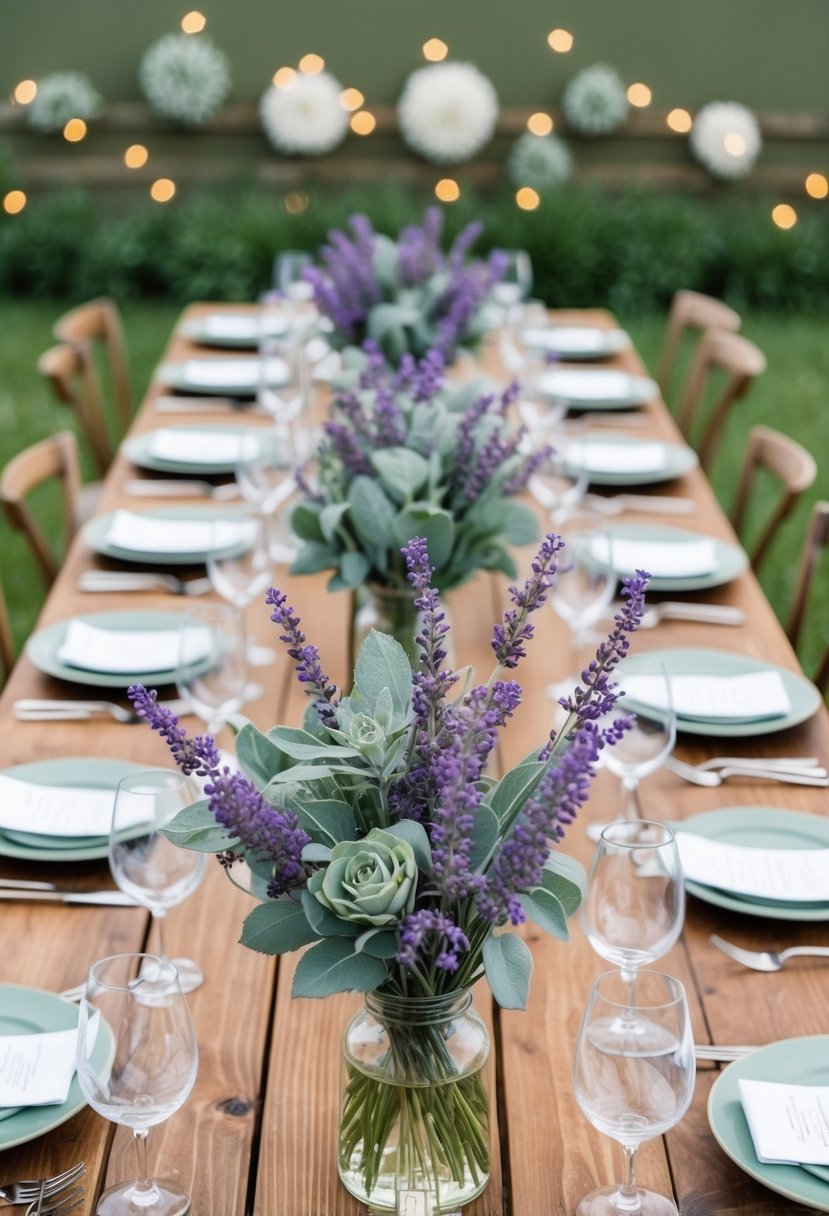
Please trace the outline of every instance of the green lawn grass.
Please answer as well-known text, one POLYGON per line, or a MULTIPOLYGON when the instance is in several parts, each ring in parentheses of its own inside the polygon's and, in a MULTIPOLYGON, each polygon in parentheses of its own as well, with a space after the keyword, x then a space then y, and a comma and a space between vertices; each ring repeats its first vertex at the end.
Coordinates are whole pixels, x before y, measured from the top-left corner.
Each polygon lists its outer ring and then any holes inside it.
MULTIPOLYGON (((768 357, 768 368, 745 399, 736 406, 728 422, 712 471, 713 486, 726 510, 731 506, 748 428, 760 422, 777 427, 799 440, 816 456, 819 466, 818 480, 781 530, 761 569, 761 581, 778 615, 785 620, 811 503, 829 496, 829 411, 826 399, 829 377, 825 319, 811 316, 780 316, 753 314, 744 317, 743 332, 760 346, 768 357)), ((0 345, 3 373, 0 383, 0 463, 4 464, 17 450, 56 430, 75 426, 71 411, 53 402, 49 389, 34 370, 38 355, 51 344, 51 325, 64 308, 63 302, 5 301, 0 301, 0 345)), ((0 575, 9 603, 16 640, 20 645, 33 627, 43 599, 43 586, 25 545, 2 518, 0 522, 0 575)), ((155 302, 130 303, 122 307, 136 396, 140 400, 178 314, 177 306, 155 302)), ((805 670, 811 671, 826 640, 829 615, 829 589, 825 574, 811 603, 801 655, 805 670)), ((649 368, 655 368, 662 342, 664 317, 622 315, 621 319, 649 368)), ((57 545, 60 531, 56 507, 46 504, 53 513, 57 545)), ((84 452, 85 476, 93 476, 88 453, 84 452)), ((756 506, 762 511, 763 486, 756 506)), ((749 535, 758 515, 748 520, 749 535)))

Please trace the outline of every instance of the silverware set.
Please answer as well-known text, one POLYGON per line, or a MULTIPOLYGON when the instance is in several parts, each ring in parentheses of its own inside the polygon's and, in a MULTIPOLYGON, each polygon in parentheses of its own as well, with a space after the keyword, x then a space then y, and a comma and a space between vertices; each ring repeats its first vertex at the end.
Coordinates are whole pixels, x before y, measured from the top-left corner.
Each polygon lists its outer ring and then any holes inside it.
POLYGON ((672 754, 665 761, 665 768, 691 784, 713 788, 721 785, 730 778, 769 780, 790 784, 829 788, 829 772, 815 757, 763 759, 732 757, 713 758, 696 765, 688 764, 672 754))
MULTIPOLYGON (((99 720, 103 716, 108 716, 115 721, 124 724, 137 724, 144 720, 134 711, 114 702, 87 700, 67 700, 24 698, 13 702, 13 713, 16 720, 23 721, 48 721, 99 720)), ((165 708, 178 715, 191 713, 189 703, 181 698, 162 702, 165 708)))
POLYGON ((604 516, 611 517, 632 511, 662 515, 690 515, 696 510, 696 504, 692 499, 669 496, 657 496, 622 493, 607 497, 587 492, 582 499, 584 505, 604 516))
MULTIPOLYGON (((668 620, 738 627, 745 623, 745 613, 741 608, 729 605, 675 601, 663 601, 651 605, 646 608, 638 627, 648 629, 654 628, 664 621, 668 620)), ((618 603, 613 606, 615 612, 623 606, 618 603)))
POLYGON ((150 479, 132 478, 126 480, 123 487, 125 493, 130 496, 150 498, 161 497, 206 497, 216 501, 227 501, 239 498, 239 489, 234 481, 217 485, 201 479, 150 479))
POLYGON ((82 573, 78 582, 78 589, 86 593, 123 593, 137 591, 165 591, 175 595, 192 596, 200 596, 210 591, 211 583, 209 578, 203 577, 186 580, 172 574, 161 572, 144 572, 89 570, 82 573))
POLYGON ((776 972, 782 970, 790 959, 800 957, 829 958, 829 947, 812 946, 790 947, 779 951, 755 951, 736 946, 715 934, 708 938, 712 944, 729 957, 750 969, 765 972, 776 972))
POLYGON ((77 1207, 84 1196, 84 1188, 80 1181, 85 1173, 85 1165, 82 1160, 62 1173, 37 1179, 24 1180, 0 1185, 0 1201, 11 1206, 27 1204, 26 1216, 62 1216, 77 1207))

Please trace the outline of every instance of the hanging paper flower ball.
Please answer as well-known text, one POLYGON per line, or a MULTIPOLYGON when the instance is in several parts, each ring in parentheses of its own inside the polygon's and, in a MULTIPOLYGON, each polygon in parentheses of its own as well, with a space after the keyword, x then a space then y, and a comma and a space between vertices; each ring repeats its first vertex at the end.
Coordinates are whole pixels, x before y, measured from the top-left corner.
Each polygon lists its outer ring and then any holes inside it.
POLYGON ((411 149, 430 161, 438 163, 457 163, 471 159, 492 138, 500 105, 492 82, 471 63, 437 63, 416 70, 409 76, 398 103, 398 117, 403 138, 411 149))
POLYGON ((143 54, 139 67, 139 83, 149 104, 158 115, 191 126, 200 126, 212 118, 219 109, 229 92, 231 81, 227 56, 205 35, 168 34, 161 38, 143 54))
POLYGON ((508 170, 510 178, 516 186, 528 186, 540 192, 560 185, 571 176, 573 160, 570 150, 565 142, 556 135, 539 136, 526 131, 516 140, 509 155, 508 170))
POLYGON ((567 84, 562 97, 562 106, 569 125, 576 131, 585 136, 595 136, 608 134, 618 129, 624 122, 628 114, 629 104, 623 82, 614 68, 605 64, 596 64, 581 71, 567 84))
POLYGON ((71 118, 88 119, 98 113, 103 103, 103 98, 95 89, 86 75, 76 71, 67 71, 53 74, 38 81, 37 93, 27 109, 28 122, 34 127, 44 131, 61 130, 71 118))
POLYGON ((751 169, 761 149, 762 141, 758 124, 752 112, 742 104, 734 103, 713 102, 704 106, 695 117, 689 140, 693 155, 714 177, 731 180, 746 175, 751 169))
POLYGON ((260 117, 266 135, 278 152, 311 156, 327 154, 345 138, 348 127, 348 114, 341 100, 342 86, 329 72, 315 74, 298 73, 290 85, 283 87, 271 86, 260 99, 260 117))

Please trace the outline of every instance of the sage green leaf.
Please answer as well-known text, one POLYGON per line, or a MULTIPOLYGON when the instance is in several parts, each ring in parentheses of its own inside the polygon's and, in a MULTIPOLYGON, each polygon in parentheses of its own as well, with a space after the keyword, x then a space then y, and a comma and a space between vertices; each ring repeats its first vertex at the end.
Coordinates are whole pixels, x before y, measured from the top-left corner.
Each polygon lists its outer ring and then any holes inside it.
POLYGON ((443 509, 427 504, 415 504, 399 512, 394 519, 392 526, 392 543, 400 547, 408 544, 416 535, 426 539, 430 563, 439 571, 451 558, 455 534, 455 526, 451 514, 443 509))
POLYGON ((402 447, 390 447, 375 451, 371 456, 371 462, 378 474, 385 490, 389 496, 399 502, 405 502, 414 498, 427 481, 429 476, 429 464, 418 452, 402 447))
POLYGON ((384 959, 391 959, 395 957, 398 951, 398 940, 395 932, 378 928, 372 928, 359 936, 355 941, 355 951, 359 953, 365 953, 375 958, 384 959))
POLYGON ((311 841, 303 847, 301 857, 303 862, 324 864, 330 861, 331 857, 331 847, 317 842, 311 841))
POLYGON ((365 581, 371 569, 371 564, 364 553, 354 550, 346 550, 340 555, 339 564, 339 575, 335 576, 339 585, 337 589, 354 589, 361 586, 365 581))
POLYGON ((290 528, 298 538, 304 541, 319 541, 331 539, 325 536, 322 526, 321 513, 319 506, 305 502, 300 502, 293 508, 290 518, 290 528))
POLYGON ((216 853, 232 847, 239 839, 230 835, 227 829, 218 825, 212 813, 209 809, 207 800, 203 800, 180 810, 161 832, 164 836, 178 846, 206 853, 216 853))
POLYGON ((352 709, 358 700, 365 706, 365 713, 372 717, 383 689, 387 689, 391 695, 395 727, 399 719, 407 719, 410 707, 412 690, 412 671, 410 663, 401 645, 391 636, 371 630, 363 642, 355 664, 354 679, 355 689, 351 697, 352 709))
POLYGON ((498 783, 494 790, 488 793, 485 800, 492 808, 502 825, 511 825, 531 795, 546 767, 544 762, 532 761, 520 764, 506 773, 498 783))
POLYGON ((391 291, 395 290, 398 280, 398 272, 399 252, 396 242, 386 235, 378 232, 374 237, 371 262, 373 271, 379 283, 391 291))
POLYGON ((533 543, 538 539, 539 531, 538 517, 534 511, 525 504, 514 502, 503 503, 503 513, 500 534, 507 543, 517 546, 527 545, 533 543))
POLYGON ((473 870, 478 870, 488 859, 500 835, 500 827, 498 818, 492 808, 482 803, 475 812, 472 849, 470 855, 470 865, 473 870))
POLYGON ((304 730, 297 728, 278 726, 269 733, 268 738, 286 755, 298 760, 329 759, 342 759, 354 757, 358 754, 352 747, 322 744, 304 730))
POLYGON ((349 504, 344 502, 326 504, 319 513, 319 524, 320 536, 307 539, 323 539, 330 544, 333 540, 342 518, 349 511, 349 504))
POLYGON ((323 542, 310 540, 303 542, 296 558, 292 564, 291 569, 292 574, 313 574, 337 566, 338 562, 338 555, 333 548, 323 542))
POLYGON ((270 955, 283 954, 300 948, 317 939, 318 935, 309 924, 301 904, 287 897, 274 900, 267 900, 254 908, 245 919, 240 940, 241 944, 255 951, 270 955))
POLYGON ((586 876, 583 866, 577 860, 554 850, 545 861, 542 873, 541 886, 561 903, 568 917, 576 912, 584 899, 586 891, 586 876))
POLYGON ((324 872, 319 870, 309 881, 308 888, 301 893, 301 900, 304 913, 309 924, 313 929, 317 937, 344 937, 352 939, 356 938, 361 930, 356 924, 339 919, 332 910, 321 903, 313 894, 312 887, 321 885, 324 872))
POLYGON ((519 901, 528 918, 549 934, 561 940, 567 941, 569 937, 566 914, 560 901, 553 895, 539 887, 519 895, 519 901))
POLYGON ((418 869, 424 872, 431 871, 432 863, 431 848, 427 833, 423 825, 416 821, 407 819, 383 828, 386 833, 407 841, 412 848, 418 869))
POLYGON ((531 952, 523 940, 509 931, 488 936, 483 944, 482 955, 486 976, 494 998, 503 1008, 526 1009, 533 963, 531 952))
POLYGON ((351 519, 356 533, 361 542, 369 549, 377 548, 385 549, 390 547, 392 522, 395 516, 395 507, 374 479, 363 475, 355 477, 349 488, 348 496, 351 509, 351 519))
POLYGON ((294 977, 292 992, 293 997, 321 997, 348 990, 363 992, 370 991, 379 986, 387 975, 385 963, 364 953, 354 953, 353 941, 341 938, 327 938, 309 949, 300 959, 294 977))
POLYGON ((260 789, 266 785, 274 774, 288 767, 288 759, 276 742, 272 733, 265 735, 251 724, 247 724, 238 734, 236 740, 236 757, 242 769, 260 789))
POLYGON ((293 806, 299 825, 313 840, 331 847, 342 840, 353 839, 357 830, 356 820, 352 809, 347 803, 328 799, 315 799, 304 802, 296 802, 293 806))

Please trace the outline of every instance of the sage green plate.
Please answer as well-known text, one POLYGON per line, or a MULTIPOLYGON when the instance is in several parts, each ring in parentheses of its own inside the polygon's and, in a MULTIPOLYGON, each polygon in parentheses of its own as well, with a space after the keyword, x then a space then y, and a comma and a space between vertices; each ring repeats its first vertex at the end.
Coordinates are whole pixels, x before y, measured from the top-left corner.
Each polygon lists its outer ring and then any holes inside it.
POLYGON ((780 674, 790 702, 790 711, 781 716, 730 720, 677 717, 677 729, 694 734, 723 737, 736 737, 775 733, 805 721, 815 713, 821 702, 820 692, 806 678, 781 666, 762 661, 751 656, 712 648, 674 648, 648 652, 663 661, 669 677, 688 674, 699 675, 733 676, 764 671, 776 671, 780 674))
MULTIPOLYGON (((190 319, 181 326, 180 333, 192 341, 211 347, 233 349, 257 349, 260 333, 260 319, 257 313, 223 313, 217 312, 190 319)), ((288 323, 286 319, 278 316, 269 317, 269 331, 278 336, 288 333, 288 323)))
MULTIPOLYGON (((705 589, 726 584, 742 573, 748 564, 747 554, 739 545, 711 538, 714 546, 715 568, 703 574, 677 577, 656 576, 650 580, 649 589, 655 591, 686 592, 705 589)), ((690 543, 707 539, 704 535, 680 528, 655 524, 625 523, 612 523, 604 529, 612 537, 635 541, 690 543)), ((632 574, 632 570, 619 570, 619 578, 632 574)))
POLYGON ((539 326, 529 326, 522 331, 521 340, 528 347, 544 350, 563 360, 572 361, 585 361, 607 358, 628 349, 631 344, 629 335, 621 329, 576 325, 539 326))
MULTIPOLYGON (((829 847, 829 820, 814 815, 782 809, 763 807, 733 807, 701 813, 683 820, 676 828, 707 839, 750 848, 801 849, 821 849, 829 847)), ((785 901, 744 896, 696 882, 686 880, 686 890, 704 902, 744 914, 785 921, 829 921, 829 899, 825 902, 785 901)))
MULTIPOLYGON (((39 630, 30 637, 26 646, 27 654, 34 665, 45 673, 71 682, 98 687, 126 689, 131 683, 140 683, 148 685, 171 684, 175 682, 176 668, 171 668, 154 671, 139 671, 123 673, 99 672, 64 664, 58 657, 58 652, 66 636, 69 620, 63 620, 39 630)), ((96 627, 115 631, 136 630, 174 630, 180 628, 181 614, 146 611, 112 611, 85 615, 74 618, 96 627)), ((207 658, 193 665, 193 672, 209 670, 211 659, 207 658)))
MULTIPOLYGON (((260 378, 259 358, 255 356, 242 355, 234 357, 195 358, 179 362, 164 363, 158 367, 156 375, 157 380, 178 391, 208 395, 227 396, 255 396, 260 378)), ((282 360, 270 359, 272 365, 279 363, 282 367, 272 366, 269 377, 270 383, 275 386, 289 384, 289 370, 282 360)))
MULTIPOLYGON (((641 471, 627 471, 622 468, 615 470, 589 471, 589 481, 591 485, 608 486, 628 486, 654 484, 671 480, 683 475, 695 467, 699 461, 696 454, 689 445, 669 443, 659 443, 664 453, 664 461, 660 467, 641 471)), ((587 455, 592 445, 619 447, 622 460, 626 449, 634 454, 636 449, 645 443, 650 447, 654 442, 609 433, 600 437, 592 436, 581 436, 573 442, 573 446, 584 447, 587 455)), ((580 466, 565 460, 565 467, 570 471, 578 471, 580 466)))
MULTIPOLYGON (((97 757, 67 757, 14 766, 1 771, 4 775, 36 784, 55 787, 105 789, 115 791, 119 781, 127 774, 148 767, 136 763, 97 757)), ((91 860, 105 858, 108 852, 108 836, 92 837, 51 836, 42 834, 5 831, 0 827, 0 855, 19 859, 62 862, 91 860)))
MULTIPOLYGON (((138 434, 125 440, 122 445, 122 451, 132 463, 138 467, 154 471, 197 476, 203 476, 234 473, 241 461, 229 457, 218 460, 169 460, 159 457, 152 452, 154 430, 138 434)), ((170 428, 181 432, 201 432, 224 433, 234 444, 243 438, 255 437, 259 442, 246 459, 253 460, 258 459, 264 454, 265 448, 273 448, 273 443, 265 443, 264 427, 260 435, 255 428, 203 424, 197 427, 185 426, 170 428)))
POLYGON ((821 1212, 829 1212, 829 1176, 819 1167, 779 1164, 764 1164, 758 1161, 739 1095, 738 1083, 740 1078, 818 1086, 829 1086, 829 1035, 817 1035, 779 1041, 760 1048, 731 1063, 718 1077, 709 1094, 708 1118, 711 1131, 722 1149, 744 1172, 768 1188, 794 1201, 821 1212), (811 1170, 822 1171, 817 1176, 811 1170))
MULTIPOLYGON (((90 548, 103 556, 125 561, 175 566, 204 564, 210 554, 209 550, 193 550, 158 552, 145 549, 130 549, 111 544, 106 538, 112 523, 113 513, 93 516, 83 528, 83 536, 90 548)), ((226 506, 201 505, 155 508, 141 513, 150 518, 174 523, 185 520, 226 520, 231 522, 247 514, 247 508, 234 509, 226 506)), ((245 542, 221 547, 214 551, 216 556, 233 556, 245 551, 245 542)))
MULTIPOLYGON (((40 1033, 68 1029, 78 1025, 78 1006, 45 990, 3 983, 0 987, 0 1036, 25 1033, 40 1033)), ((0 1150, 10 1148, 30 1141, 64 1123, 87 1105, 76 1075, 72 1080, 67 1100, 63 1104, 27 1107, 19 1109, 0 1123, 0 1150)), ((103 1027, 92 1057, 98 1065, 102 1065, 113 1050, 114 1045, 109 1027, 103 1027)))
POLYGON ((613 369, 591 369, 553 368, 539 376, 536 382, 537 389, 544 395, 567 402, 569 408, 579 411, 600 411, 629 409, 643 405, 659 396, 659 390, 656 382, 646 377, 631 374, 613 369), (590 391, 582 391, 580 385, 582 379, 586 387, 589 383, 590 391))

